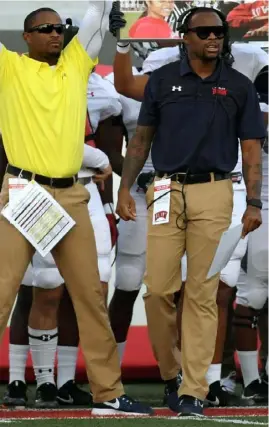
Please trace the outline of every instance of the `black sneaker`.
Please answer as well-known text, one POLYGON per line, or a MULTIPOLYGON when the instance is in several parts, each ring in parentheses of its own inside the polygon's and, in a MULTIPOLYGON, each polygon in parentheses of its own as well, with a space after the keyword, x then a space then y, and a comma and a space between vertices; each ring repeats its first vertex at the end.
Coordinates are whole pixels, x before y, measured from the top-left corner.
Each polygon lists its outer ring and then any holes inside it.
POLYGON ((121 414, 126 416, 130 415, 131 416, 149 416, 155 414, 152 408, 143 404, 138 401, 134 400, 127 395, 123 395, 118 398, 106 402, 93 404, 92 415, 110 415, 121 414))
POLYGON ((209 386, 209 392, 206 398, 206 403, 208 406, 215 407, 237 406, 238 406, 239 402, 237 397, 236 396, 231 394, 223 387, 221 385, 220 381, 216 381, 209 386))
POLYGON ((85 391, 81 390, 73 380, 70 380, 64 384, 58 391, 57 399, 60 405, 72 405, 87 406, 92 403, 92 399, 91 394, 85 391))
POLYGON ((182 382, 182 376, 179 372, 177 376, 177 377, 171 380, 165 382, 163 405, 165 406, 167 405, 172 411, 177 412, 178 404, 178 390, 182 382))
POLYGON ((46 408, 51 409, 60 407, 57 401, 57 396, 58 392, 56 387, 54 384, 50 383, 45 383, 43 384, 37 388, 36 393, 35 404, 35 408, 42 409, 46 408))
POLYGON ((25 406, 27 401, 27 397, 26 390, 27 392, 27 387, 25 383, 21 381, 14 381, 8 385, 7 390, 3 398, 3 401, 4 405, 9 406, 25 406))
POLYGON ((245 388, 242 397, 242 401, 246 404, 251 405, 255 405, 255 404, 268 401, 268 385, 264 382, 258 379, 253 381, 246 387, 245 388))
POLYGON ((179 416, 203 416, 203 401, 191 396, 184 395, 179 398, 177 409, 177 411, 179 416))

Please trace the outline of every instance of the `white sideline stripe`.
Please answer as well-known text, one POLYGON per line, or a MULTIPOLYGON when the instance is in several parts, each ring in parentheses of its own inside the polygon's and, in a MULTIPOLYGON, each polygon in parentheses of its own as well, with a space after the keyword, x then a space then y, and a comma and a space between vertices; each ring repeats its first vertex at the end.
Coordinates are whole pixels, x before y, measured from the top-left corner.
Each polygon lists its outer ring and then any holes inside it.
MULTIPOLYGON (((83 412, 83 411, 87 412, 91 411, 91 408, 80 408, 76 407, 72 408, 65 408, 61 407, 57 409, 44 409, 41 411, 45 411, 49 413, 55 413, 67 411, 72 412, 83 412)), ((244 409, 248 409, 254 411, 261 408, 266 409, 269 407, 265 406, 261 406, 255 405, 257 406, 233 406, 228 409, 233 410, 239 410, 237 409, 244 411, 244 409)), ((26 413, 30 411, 32 412, 34 411, 38 413, 41 410, 39 409, 34 408, 17 407, 14 409, 19 409, 23 408, 23 410, 26 413)), ((157 406, 159 407, 152 407, 154 411, 164 410, 168 411, 168 407, 161 407, 157 406)), ((243 414, 245 415, 241 415, 242 416, 252 417, 253 416, 265 416, 267 415, 251 414, 247 415, 243 414)), ((225 408, 221 407, 216 407, 212 409, 221 411, 225 408)), ((8 409, 2 408, 0 408, 0 413, 7 410, 8 409)), ((240 415, 236 415, 232 415, 233 417, 237 416, 240 417, 240 415)), ((209 408, 205 407, 204 409, 211 409, 213 408, 209 408)), ((1 4, 1 0, 0 0, 0 4, 1 4)), ((83 1, 85 0, 80 0, 83 1)), ((1 417, 0 420, 1 422, 1 417)))
POLYGON ((255 426, 253 425, 264 426, 268 426, 268 423, 262 422, 257 422, 242 420, 236 420, 233 418, 226 418, 219 417, 215 418, 209 417, 197 417, 193 416, 191 417, 172 417, 169 419, 181 421, 179 420, 183 419, 181 420, 187 420, 204 421, 208 422, 208 421, 212 422, 221 423, 230 423, 242 425, 248 425, 255 426))
MULTIPOLYGON (((185 421, 194 421, 208 422, 208 421, 220 423, 229 423, 243 425, 248 425, 255 426, 253 425, 262 426, 268 426, 268 423, 264 422, 255 422, 243 420, 237 420, 233 418, 224 418, 220 417, 216 418, 206 417, 198 417, 194 416, 186 417, 179 417, 175 416, 169 417, 164 417, 160 416, 155 419, 165 419, 169 421, 178 421, 176 422, 185 421)), ((134 419, 149 418, 147 417, 127 416, 128 417, 118 416, 98 416, 93 418, 84 416, 86 417, 75 417, 69 418, 63 417, 62 420, 67 419, 71 420, 94 419, 122 419, 127 420, 134 419)), ((60 418, 45 418, 37 417, 30 418, 19 418, 0 419, 0 423, 10 423, 16 421, 18 424, 22 421, 47 420, 48 421, 58 419, 60 418)))

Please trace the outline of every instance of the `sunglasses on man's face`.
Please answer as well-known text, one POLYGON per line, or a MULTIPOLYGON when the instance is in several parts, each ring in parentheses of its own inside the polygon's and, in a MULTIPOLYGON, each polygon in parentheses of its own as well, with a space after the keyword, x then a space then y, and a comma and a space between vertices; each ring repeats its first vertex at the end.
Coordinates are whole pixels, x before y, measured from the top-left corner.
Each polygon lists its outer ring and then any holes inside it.
POLYGON ((32 28, 27 31, 29 33, 36 32, 44 34, 49 34, 55 31, 60 35, 61 33, 62 35, 66 27, 62 24, 43 24, 32 28))
POLYGON ((188 32, 192 32, 196 33, 198 37, 202 40, 205 40, 209 38, 209 36, 213 33, 217 39, 223 39, 227 33, 227 31, 225 27, 221 26, 200 26, 198 27, 190 28, 189 27, 188 32))

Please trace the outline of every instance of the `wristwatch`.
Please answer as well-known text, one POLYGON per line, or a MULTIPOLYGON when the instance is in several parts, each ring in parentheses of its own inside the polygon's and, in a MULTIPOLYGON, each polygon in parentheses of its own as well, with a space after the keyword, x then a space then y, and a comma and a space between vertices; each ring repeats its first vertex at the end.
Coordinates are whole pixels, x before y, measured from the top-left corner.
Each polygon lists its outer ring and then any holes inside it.
POLYGON ((260 199, 246 199, 246 201, 247 205, 252 206, 257 208, 262 209, 263 204, 262 203, 260 199))

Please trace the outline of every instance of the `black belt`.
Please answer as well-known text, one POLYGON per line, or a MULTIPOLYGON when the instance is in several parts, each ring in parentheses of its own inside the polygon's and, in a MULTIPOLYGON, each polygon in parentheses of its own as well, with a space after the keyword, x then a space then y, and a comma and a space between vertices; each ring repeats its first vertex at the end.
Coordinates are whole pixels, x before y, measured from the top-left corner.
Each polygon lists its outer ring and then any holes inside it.
MULTIPOLYGON (((195 184, 211 182, 211 174, 209 173, 193 174, 187 174, 187 176, 186 177, 186 173, 176 172, 171 176, 171 173, 167 172, 156 172, 156 176, 160 178, 163 178, 165 174, 167 177, 171 178, 171 181, 175 181, 180 183, 191 184, 195 184)), ((214 180, 217 181, 229 179, 231 179, 231 174, 229 173, 213 173, 214 180)))
POLYGON ((31 173, 33 172, 28 171, 15 167, 11 165, 8 165, 7 168, 6 172, 10 174, 15 176, 19 176, 23 179, 27 179, 29 181, 33 179, 39 184, 49 186, 55 188, 66 188, 70 187, 74 185, 78 179, 78 176, 76 175, 72 177, 66 178, 50 178, 42 175, 31 173))

